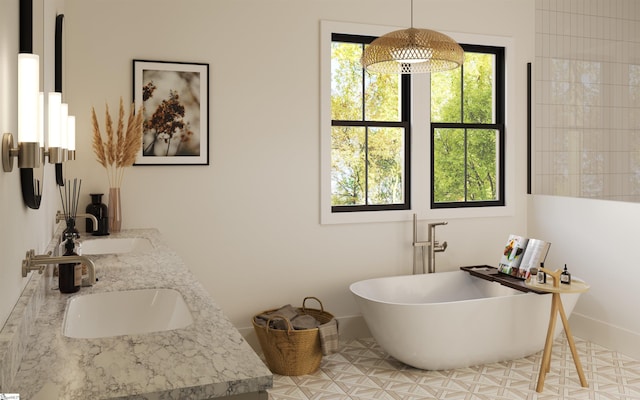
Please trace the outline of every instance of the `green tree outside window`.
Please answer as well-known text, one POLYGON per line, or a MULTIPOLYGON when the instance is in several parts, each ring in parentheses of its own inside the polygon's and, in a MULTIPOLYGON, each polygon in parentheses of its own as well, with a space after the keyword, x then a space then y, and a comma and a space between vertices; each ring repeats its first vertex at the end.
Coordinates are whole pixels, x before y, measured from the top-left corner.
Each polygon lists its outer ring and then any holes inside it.
POLYGON ((373 38, 349 35, 334 35, 331 50, 331 164, 332 208, 333 212, 409 208, 407 191, 408 161, 408 124, 407 99, 408 78, 403 78, 399 75, 371 74, 362 69, 360 61, 364 48, 373 38))
POLYGON ((432 208, 487 205, 504 205, 503 167, 504 119, 504 52, 502 48, 463 45, 465 52, 465 61, 461 68, 431 75, 431 102, 430 113, 431 117, 432 163, 432 208))

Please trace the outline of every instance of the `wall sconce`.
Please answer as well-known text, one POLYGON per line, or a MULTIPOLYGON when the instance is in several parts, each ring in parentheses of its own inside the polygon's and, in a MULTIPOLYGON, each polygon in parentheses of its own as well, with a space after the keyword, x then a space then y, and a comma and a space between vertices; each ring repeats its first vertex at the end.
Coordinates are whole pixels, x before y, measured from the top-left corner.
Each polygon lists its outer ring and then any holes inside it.
POLYGON ((48 139, 48 150, 44 152, 46 157, 47 155, 50 163, 61 163, 65 161, 65 150, 62 145, 62 98, 61 93, 52 92, 48 94, 48 127, 47 131, 48 139))
POLYGON ((13 159, 18 158, 18 168, 38 168, 41 164, 40 140, 39 136, 41 119, 39 117, 40 100, 39 83, 39 55, 20 53, 18 57, 18 142, 16 149, 12 133, 4 133, 2 143, 2 154, 3 170, 10 173, 13 169, 13 159))
POLYGON ((48 149, 45 149, 44 132, 44 94, 39 91, 39 56, 28 53, 20 53, 18 57, 18 132, 17 147, 15 147, 14 139, 12 133, 5 133, 2 138, 2 162, 4 172, 13 172, 14 158, 18 158, 18 165, 21 175, 22 192, 25 203, 29 208, 37 209, 40 205, 42 190, 42 182, 41 178, 34 179, 33 170, 39 168, 44 164, 47 156, 50 163, 56 165, 56 182, 63 187, 64 183, 62 171, 62 162, 75 159, 75 116, 68 116, 68 105, 62 102, 61 93, 49 93, 48 98, 47 129, 47 139, 48 149))
POLYGON ((67 129, 67 160, 71 161, 76 159, 76 121, 75 116, 69 114, 68 118, 67 129))
POLYGON ((57 92, 52 92, 48 94, 48 149, 45 154, 49 159, 49 163, 55 164, 56 177, 56 181, 59 186, 64 186, 64 180, 62 170, 62 163, 68 160, 67 137, 68 117, 68 105, 63 103, 61 93, 57 92))
MULTIPOLYGON (((63 150, 65 154, 64 161, 76 160, 75 147, 75 116, 68 115, 66 119, 66 130, 63 121, 65 113, 64 108, 61 115, 61 121, 62 131, 66 131, 66 134, 62 133, 62 137, 66 139, 66 144, 62 144, 63 150)), ((58 161, 55 165, 56 183, 60 186, 64 186, 64 178, 63 174, 62 163, 58 161)))
POLYGON ((69 160, 75 160, 75 117, 68 114, 68 104, 61 102, 61 93, 55 92, 51 92, 48 98, 48 150, 44 153, 49 159, 49 163, 54 164, 60 164, 69 160))

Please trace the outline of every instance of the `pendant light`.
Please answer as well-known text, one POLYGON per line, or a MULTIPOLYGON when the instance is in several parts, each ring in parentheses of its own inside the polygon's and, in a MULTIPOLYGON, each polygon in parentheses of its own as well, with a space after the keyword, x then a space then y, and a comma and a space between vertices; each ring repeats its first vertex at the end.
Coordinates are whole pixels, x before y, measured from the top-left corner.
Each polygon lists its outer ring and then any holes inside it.
POLYGON ((361 61, 362 65, 366 70, 371 72, 403 74, 426 73, 449 70, 459 67, 464 62, 464 53, 460 45, 447 35, 428 29, 418 29, 413 27, 413 0, 411 0, 411 28, 390 32, 374 40, 370 45, 366 46, 361 61))

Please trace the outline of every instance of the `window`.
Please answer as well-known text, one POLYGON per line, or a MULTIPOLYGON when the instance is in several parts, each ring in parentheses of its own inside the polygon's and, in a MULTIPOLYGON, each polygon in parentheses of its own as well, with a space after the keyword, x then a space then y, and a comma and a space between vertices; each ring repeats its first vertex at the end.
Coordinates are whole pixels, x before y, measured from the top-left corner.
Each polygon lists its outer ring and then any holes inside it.
POLYGON ((410 145, 409 87, 410 79, 408 75, 370 74, 362 69, 360 59, 364 49, 375 37, 371 36, 349 35, 333 33, 331 44, 331 212, 397 210, 410 209, 409 179, 410 173, 410 145))
POLYGON ((469 64, 453 71, 430 74, 392 75, 369 74, 361 69, 360 55, 370 41, 389 32, 389 26, 370 25, 322 20, 320 52, 320 224, 333 224, 411 221, 414 212, 421 218, 440 219, 514 216, 516 211, 514 200, 525 188, 514 172, 526 155, 526 149, 516 147, 517 140, 508 140, 505 135, 508 126, 510 133, 519 134, 525 126, 517 111, 517 104, 526 101, 515 94, 525 71, 518 70, 512 38, 478 34, 450 33, 451 37, 461 43, 481 44, 464 46, 466 53, 488 58, 490 86, 480 85, 489 99, 482 115, 467 103, 475 99, 473 81, 473 65, 469 64), (457 119, 445 113, 454 103, 445 104, 448 95, 456 100, 457 119), (439 92, 436 81, 431 78, 446 79, 439 84, 447 90, 439 92), (505 107, 507 97, 515 107, 505 107), (446 177, 463 178, 447 182, 446 177), (456 141, 448 140, 456 134, 456 141), (477 157, 484 162, 478 165, 477 157), (506 76, 507 69, 513 72, 506 76))
POLYGON ((505 166, 504 153, 505 125, 504 48, 472 45, 461 45, 465 51, 465 61, 463 67, 453 70, 431 74, 431 208, 499 206, 504 206, 504 170, 505 166))

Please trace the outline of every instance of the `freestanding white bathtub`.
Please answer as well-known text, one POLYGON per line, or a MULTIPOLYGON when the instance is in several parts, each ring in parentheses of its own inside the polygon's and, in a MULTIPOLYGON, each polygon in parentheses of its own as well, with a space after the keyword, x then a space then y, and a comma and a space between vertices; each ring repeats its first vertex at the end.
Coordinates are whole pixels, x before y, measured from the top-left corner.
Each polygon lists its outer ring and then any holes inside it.
MULTIPOLYGON (((430 274, 387 277, 360 281, 352 284, 349 289, 354 293, 363 316, 375 340, 391 356, 404 363, 417 368, 431 370, 450 369, 520 358, 542 350, 545 342, 551 307, 551 294, 526 293, 475 277, 464 271, 453 271, 430 274)), ((571 314, 580 294, 568 294, 561 297, 568 318, 571 314)), ((562 329, 562 324, 559 320, 556 325, 556 337, 562 329)))

